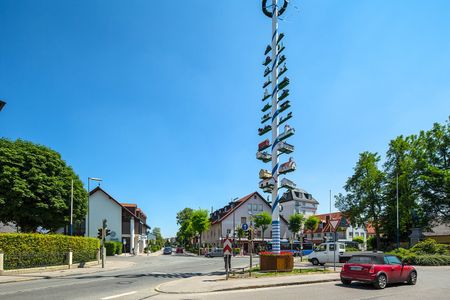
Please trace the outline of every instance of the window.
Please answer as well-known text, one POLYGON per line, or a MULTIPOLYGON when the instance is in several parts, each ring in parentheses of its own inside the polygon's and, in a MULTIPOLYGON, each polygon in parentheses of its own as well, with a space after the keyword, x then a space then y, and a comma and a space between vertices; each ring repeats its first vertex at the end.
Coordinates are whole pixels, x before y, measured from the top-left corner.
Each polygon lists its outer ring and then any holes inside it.
POLYGON ((385 263, 387 259, 388 264, 395 265, 400 265, 402 264, 400 260, 395 256, 386 256, 385 259, 385 263))
POLYGON ((365 264, 369 264, 373 263, 372 257, 370 256, 352 256, 348 262, 350 263, 365 264))
POLYGON ((227 229, 226 233, 229 235, 230 233, 231 235, 231 229, 227 229))
POLYGON ((252 210, 252 204, 248 204, 248 211, 251 212, 252 210))
POLYGON ((261 204, 259 204, 259 211, 263 211, 263 205, 261 204))
POLYGON ((326 245, 322 244, 318 246, 315 251, 319 252, 324 251, 326 251, 326 245))
POLYGON ((300 206, 300 202, 299 201, 295 201, 295 206, 298 207, 300 206))
POLYGON ((253 204, 253 211, 257 211, 258 209, 258 205, 257 204, 253 204))
POLYGON ((334 251, 335 249, 335 244, 329 244, 329 249, 330 251, 334 251))
POLYGON ((247 223, 246 218, 247 217, 241 217, 241 224, 243 224, 247 223))

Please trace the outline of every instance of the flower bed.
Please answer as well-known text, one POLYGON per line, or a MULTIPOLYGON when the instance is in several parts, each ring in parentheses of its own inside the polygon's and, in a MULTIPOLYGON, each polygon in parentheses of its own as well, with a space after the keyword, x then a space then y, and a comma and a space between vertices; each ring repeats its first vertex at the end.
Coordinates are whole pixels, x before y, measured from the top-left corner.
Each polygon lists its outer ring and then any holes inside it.
POLYGON ((263 271, 289 272, 293 270, 294 262, 293 256, 291 252, 281 252, 280 254, 276 254, 272 252, 260 252, 260 270, 263 271))

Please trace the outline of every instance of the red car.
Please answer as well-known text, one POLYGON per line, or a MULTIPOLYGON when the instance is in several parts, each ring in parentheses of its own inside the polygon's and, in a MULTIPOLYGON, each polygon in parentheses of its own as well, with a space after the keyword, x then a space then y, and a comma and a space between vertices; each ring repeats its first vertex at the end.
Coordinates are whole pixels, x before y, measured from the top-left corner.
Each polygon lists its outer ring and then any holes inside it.
POLYGON ((417 281, 417 270, 412 266, 403 264, 398 257, 392 255, 375 253, 373 254, 367 254, 353 255, 347 263, 343 266, 340 274, 341 282, 345 285, 349 285, 353 281, 359 281, 372 283, 376 288, 381 289, 385 288, 387 284, 399 282, 406 282, 411 285, 415 285, 417 281))

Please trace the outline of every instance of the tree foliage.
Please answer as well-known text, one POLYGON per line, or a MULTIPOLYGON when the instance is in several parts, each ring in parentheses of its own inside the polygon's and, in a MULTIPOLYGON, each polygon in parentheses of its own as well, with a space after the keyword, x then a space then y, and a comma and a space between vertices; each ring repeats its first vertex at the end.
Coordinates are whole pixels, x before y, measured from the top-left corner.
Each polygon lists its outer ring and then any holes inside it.
POLYGON ((254 216, 255 227, 260 228, 262 233, 262 241, 264 241, 264 233, 268 228, 272 221, 272 217, 268 212, 264 211, 260 213, 259 213, 254 216))
POLYGON ((292 234, 295 240, 296 235, 300 233, 300 232, 303 227, 304 221, 305 223, 305 218, 303 214, 301 214, 295 213, 289 217, 288 223, 288 227, 292 234))
POLYGON ((354 174, 348 179, 344 188, 347 194, 346 195, 340 194, 336 196, 336 207, 345 213, 349 218, 351 224, 364 224, 371 223, 375 230, 377 241, 377 247, 380 247, 380 236, 381 218, 383 211, 383 185, 385 178, 385 174, 377 167, 381 157, 376 153, 362 152, 354 169, 354 174))
POLYGON ((177 218, 177 224, 180 226, 176 236, 177 241, 180 245, 184 246, 190 243, 191 239, 195 235, 194 231, 192 227, 191 219, 193 211, 193 209, 189 208, 184 208, 184 209, 178 212, 177 215, 176 220, 177 218))
POLYGON ((306 230, 313 231, 317 230, 318 226, 319 226, 320 220, 318 217, 314 216, 309 216, 305 221, 304 225, 306 230))
POLYGON ((86 214, 87 204, 87 194, 80 179, 61 157, 59 153, 46 147, 21 140, 12 141, 5 139, 0 139, 0 222, 15 222, 23 232, 33 232, 40 226, 50 230, 55 230, 69 223, 70 215, 70 204, 71 180, 74 179, 74 191, 73 214, 74 220, 82 220, 86 214))

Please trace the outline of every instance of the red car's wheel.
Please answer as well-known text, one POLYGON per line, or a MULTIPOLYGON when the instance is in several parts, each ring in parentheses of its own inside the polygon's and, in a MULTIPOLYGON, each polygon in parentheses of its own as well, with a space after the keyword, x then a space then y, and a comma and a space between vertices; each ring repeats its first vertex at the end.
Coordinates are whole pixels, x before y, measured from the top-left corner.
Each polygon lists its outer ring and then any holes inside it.
POLYGON ((347 279, 341 278, 341 282, 345 285, 350 285, 352 281, 347 279))
POLYGON ((415 285, 417 281, 417 273, 416 271, 412 271, 409 276, 407 282, 407 283, 411 285, 415 285))
POLYGON ((377 278, 375 282, 374 283, 375 288, 380 289, 384 289, 386 287, 387 283, 387 279, 386 275, 382 274, 380 274, 377 278))

